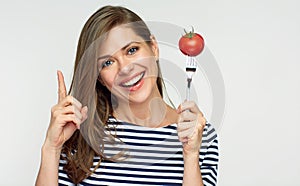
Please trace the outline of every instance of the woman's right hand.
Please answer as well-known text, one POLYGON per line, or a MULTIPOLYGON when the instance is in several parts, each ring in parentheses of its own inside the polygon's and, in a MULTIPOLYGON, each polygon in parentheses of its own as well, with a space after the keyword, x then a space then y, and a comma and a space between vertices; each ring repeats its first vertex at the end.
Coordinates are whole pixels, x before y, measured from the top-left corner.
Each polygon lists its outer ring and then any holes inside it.
POLYGON ((51 112, 51 118, 49 127, 47 133, 46 139, 43 147, 51 148, 53 150, 61 150, 63 145, 73 134, 76 130, 80 128, 80 124, 84 122, 87 118, 87 113, 88 109, 87 106, 83 107, 81 103, 73 97, 69 95, 67 96, 65 83, 63 75, 61 71, 57 71, 58 81, 58 103, 52 107, 51 112))

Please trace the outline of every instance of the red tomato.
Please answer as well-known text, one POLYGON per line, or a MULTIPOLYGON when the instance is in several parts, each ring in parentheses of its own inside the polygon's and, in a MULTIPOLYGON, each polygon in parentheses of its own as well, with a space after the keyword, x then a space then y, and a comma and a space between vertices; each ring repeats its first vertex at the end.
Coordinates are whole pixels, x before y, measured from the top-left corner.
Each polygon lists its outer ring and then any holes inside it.
POLYGON ((200 34, 196 33, 190 32, 180 38, 179 43, 179 48, 183 54, 190 56, 195 56, 199 55, 202 51, 204 47, 204 42, 203 38, 200 34))

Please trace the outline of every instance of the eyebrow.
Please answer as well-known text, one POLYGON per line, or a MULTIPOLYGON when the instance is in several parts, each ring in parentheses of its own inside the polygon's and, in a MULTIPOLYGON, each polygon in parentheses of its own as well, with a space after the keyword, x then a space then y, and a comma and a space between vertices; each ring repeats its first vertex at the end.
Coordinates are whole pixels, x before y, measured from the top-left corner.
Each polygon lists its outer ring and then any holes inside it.
MULTIPOLYGON (((137 43, 135 44, 139 44, 142 42, 136 41, 132 41, 130 42, 120 49, 124 51, 126 48, 132 44, 137 43)), ((98 61, 102 59, 106 59, 111 57, 111 55, 105 55, 98 57, 97 60, 98 61)))

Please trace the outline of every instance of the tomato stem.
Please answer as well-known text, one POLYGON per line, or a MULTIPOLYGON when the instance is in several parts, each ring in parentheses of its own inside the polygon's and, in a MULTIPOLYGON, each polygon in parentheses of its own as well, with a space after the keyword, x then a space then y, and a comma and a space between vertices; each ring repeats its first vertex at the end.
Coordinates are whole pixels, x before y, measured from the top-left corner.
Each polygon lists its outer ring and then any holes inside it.
POLYGON ((184 29, 185 34, 187 35, 188 34, 186 30, 184 29))
POLYGON ((195 35, 194 31, 194 27, 192 25, 192 31, 188 32, 184 29, 185 35, 184 37, 190 38, 190 39, 195 35))
POLYGON ((188 35, 188 39, 189 37, 191 39, 194 35, 194 33, 190 31, 188 35))

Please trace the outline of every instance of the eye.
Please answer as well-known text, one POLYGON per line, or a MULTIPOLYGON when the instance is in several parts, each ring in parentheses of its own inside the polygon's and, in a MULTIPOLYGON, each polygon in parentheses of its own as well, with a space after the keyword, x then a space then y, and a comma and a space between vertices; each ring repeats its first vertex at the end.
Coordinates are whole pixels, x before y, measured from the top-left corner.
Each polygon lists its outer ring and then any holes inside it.
POLYGON ((103 62, 101 67, 104 68, 109 66, 113 64, 113 61, 109 60, 107 60, 103 62))
POLYGON ((127 52, 129 55, 133 55, 135 52, 136 54, 136 52, 138 49, 138 47, 133 47, 129 48, 127 52))

